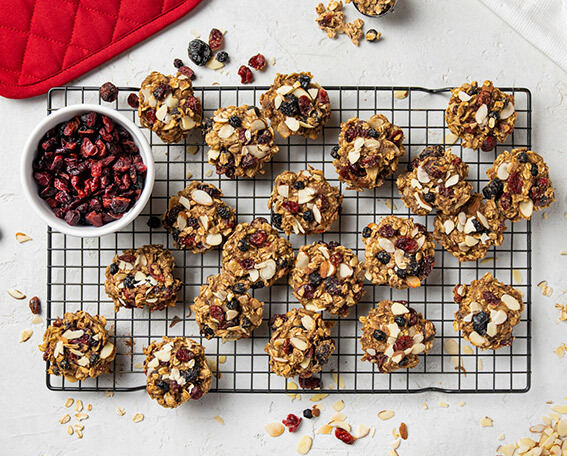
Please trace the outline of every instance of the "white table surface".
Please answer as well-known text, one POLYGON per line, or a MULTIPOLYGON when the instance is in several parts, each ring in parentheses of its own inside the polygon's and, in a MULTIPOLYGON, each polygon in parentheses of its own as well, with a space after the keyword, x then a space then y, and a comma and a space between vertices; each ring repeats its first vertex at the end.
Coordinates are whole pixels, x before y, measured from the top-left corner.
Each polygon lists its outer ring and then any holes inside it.
MULTIPOLYGON (((383 42, 354 47, 346 37, 330 41, 313 23, 315 0, 245 0, 233 1, 209 0, 170 28, 74 82, 95 85, 110 80, 119 85, 138 85, 150 70, 170 71, 173 57, 187 58, 185 50, 194 30, 206 37, 211 27, 227 28, 227 48, 233 60, 230 77, 199 68, 197 84, 237 84, 237 64, 259 51, 278 60, 275 67, 256 77, 256 84, 268 84, 277 72, 311 70, 323 84, 419 85, 433 87, 460 84, 463 80, 491 79, 504 86, 524 86, 533 90, 533 145, 551 167, 557 199, 544 221, 540 212, 533 220, 533 328, 532 388, 528 393, 509 395, 445 395, 437 393, 410 395, 339 395, 324 399, 325 418, 334 413, 330 405, 340 397, 346 401, 345 413, 352 424, 376 425, 376 434, 347 447, 331 436, 316 436, 310 454, 385 454, 392 439, 392 428, 405 420, 411 434, 398 451, 400 455, 495 455, 498 434, 505 433, 507 442, 527 435, 530 424, 536 424, 547 409, 546 400, 563 401, 567 360, 558 360, 551 350, 567 340, 565 323, 558 323, 554 302, 566 302, 560 295, 567 282, 563 273, 567 257, 558 255, 561 249, 567 249, 565 212, 564 153, 566 111, 562 104, 567 88, 565 73, 476 0, 400 0, 396 13, 384 19, 366 21, 384 34, 383 42), (534 284, 546 279, 555 291, 552 297, 543 297, 534 284), (375 415, 381 409, 395 409, 395 419, 381 423, 375 415), (494 419, 494 428, 480 428, 480 418, 488 415, 494 419), (451 407, 441 409, 439 402, 446 401, 451 407)), ((73 395, 93 404, 82 440, 68 436, 58 420, 66 411, 62 405, 69 394, 46 390, 41 355, 37 349, 44 327, 35 325, 33 338, 25 343, 17 343, 22 330, 32 326, 27 302, 13 300, 4 290, 13 286, 46 299, 45 228, 24 201, 19 180, 19 155, 29 129, 45 116, 46 100, 44 96, 28 100, 0 100, 0 280, 0 358, 4 362, 0 379, 0 455, 28 455, 129 454, 210 454, 293 454, 300 435, 311 432, 325 420, 305 421, 299 433, 272 438, 265 434, 263 425, 309 406, 308 394, 298 404, 285 395, 209 395, 203 400, 172 411, 161 408, 142 391, 105 397, 104 393, 73 395), (34 240, 21 246, 14 238, 18 230, 30 234, 34 240), (130 420, 136 411, 145 414, 144 422, 135 424, 130 420), (118 405, 127 409, 124 418, 115 413, 118 405), (224 417, 224 427, 213 419, 216 414, 224 417)), ((356 17, 350 5, 347 14, 350 19, 356 17)))

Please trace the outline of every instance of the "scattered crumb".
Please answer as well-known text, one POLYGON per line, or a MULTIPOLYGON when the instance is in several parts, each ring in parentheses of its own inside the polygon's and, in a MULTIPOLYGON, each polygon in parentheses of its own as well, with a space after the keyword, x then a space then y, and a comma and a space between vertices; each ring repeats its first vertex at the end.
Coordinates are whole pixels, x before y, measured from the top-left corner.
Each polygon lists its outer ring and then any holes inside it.
POLYGON ((192 179, 191 178, 193 175, 191 171, 189 170, 186 175, 187 180, 188 179, 192 179))
POLYGON ((505 440, 505 435, 506 434, 502 433, 496 438, 501 441, 504 440, 505 440))
POLYGON ((496 257, 486 257, 479 262, 482 264, 483 264, 495 261, 496 259, 496 257))
POLYGON ((340 401, 335 402, 332 406, 335 411, 339 412, 344 409, 345 405, 343 400, 338 400, 340 401))
POLYGON ((33 330, 31 329, 26 329, 21 333, 19 343, 25 342, 30 339, 33 334, 33 330))
POLYGON ((520 270, 514 269, 513 272, 513 279, 514 283, 519 284, 523 283, 522 282, 522 275, 520 270))
POLYGON ((275 57, 271 57, 269 60, 270 65, 273 66, 276 64, 276 59, 275 57))
POLYGON ((423 409, 426 410, 428 409, 428 405, 425 401, 423 404, 423 409))
POLYGON ((465 401, 460 401, 458 405, 460 406, 458 407, 464 407, 466 405, 465 401))
POLYGON ((211 169, 208 169, 205 174, 206 177, 208 177, 212 176, 213 172, 211 169))
POLYGON ((183 321, 176 315, 175 314, 169 326, 169 328, 173 328, 175 325, 181 321, 183 321))
POLYGON ((188 153, 194 155, 198 152, 199 148, 199 146, 197 145, 190 145, 186 147, 186 153, 188 153))
POLYGON ((318 393, 317 394, 313 394, 310 398, 310 401, 315 402, 321 401, 322 400, 328 396, 328 394, 318 393))
POLYGON ((402 422, 400 425, 399 429, 399 433, 401 437, 403 440, 407 440, 408 436, 408 431, 407 426, 405 422, 402 422))
POLYGON ((439 402, 439 406, 443 408, 449 408, 449 404, 445 402, 441 402, 443 401, 439 402))
POLYGON ((125 414, 126 413, 124 408, 122 407, 117 407, 116 411, 119 416, 124 416, 125 414))
POLYGON ((553 351, 559 359, 563 358, 567 349, 567 346, 563 343, 554 349, 553 351))
POLYGON ((219 362, 220 364, 224 364, 226 362, 227 358, 227 356, 225 355, 220 355, 219 358, 219 362))
POLYGON ((17 242, 21 244, 32 240, 32 238, 26 234, 21 232, 17 232, 16 234, 16 238, 17 242))
POLYGON ((553 294, 553 290, 549 285, 548 287, 548 282, 545 280, 542 281, 537 284, 537 285, 543 295, 547 297, 551 296, 553 294))
POLYGON ((132 420, 134 423, 138 423, 144 420, 144 415, 140 413, 136 413, 132 419, 132 420))
POLYGON ((481 427, 491 427, 493 426, 493 422, 492 418, 486 416, 480 420, 481 427))
POLYGON ((221 417, 217 415, 213 417, 216 421, 222 425, 226 424, 225 423, 222 417, 221 417))
POLYGON ((408 97, 409 93, 409 91, 407 90, 395 90, 394 93, 395 98, 400 99, 404 99, 408 97))

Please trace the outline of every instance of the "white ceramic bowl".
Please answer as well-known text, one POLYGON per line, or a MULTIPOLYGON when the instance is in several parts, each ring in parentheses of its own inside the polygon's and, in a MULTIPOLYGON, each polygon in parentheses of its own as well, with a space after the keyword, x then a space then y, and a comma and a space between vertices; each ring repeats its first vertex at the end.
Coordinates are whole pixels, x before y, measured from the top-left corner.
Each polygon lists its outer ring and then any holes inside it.
POLYGON ((117 111, 103 106, 88 104, 78 104, 59 109, 51 114, 36 126, 31 133, 24 147, 21 165, 21 179, 25 196, 38 215, 53 229, 66 234, 81 237, 95 237, 105 235, 120 230, 133 221, 140 213, 148 202, 154 185, 155 169, 152 151, 145 137, 135 124, 117 111), (124 128, 131 134, 134 141, 138 147, 143 161, 147 168, 146 177, 142 193, 132 208, 119 219, 108 223, 100 227, 90 226, 72 226, 56 216, 46 202, 39 196, 36 182, 33 177, 32 163, 36 157, 38 144, 45 133, 53 127, 78 115, 91 111, 105 115, 124 128))

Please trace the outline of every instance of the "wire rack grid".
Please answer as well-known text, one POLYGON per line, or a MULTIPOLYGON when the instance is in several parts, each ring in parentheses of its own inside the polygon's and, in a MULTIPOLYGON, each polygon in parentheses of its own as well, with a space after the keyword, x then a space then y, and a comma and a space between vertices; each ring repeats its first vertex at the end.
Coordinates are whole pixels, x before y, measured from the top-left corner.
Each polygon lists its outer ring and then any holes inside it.
MULTIPOLYGON (((500 151, 514 147, 531 147, 531 93, 525 88, 502 89, 514 94, 518 117, 515 130, 507 142, 488 154, 445 143, 446 125, 443 112, 448 100, 448 88, 432 90, 418 87, 366 87, 342 86, 327 88, 333 108, 332 117, 319 139, 313 141, 293 137, 279 141, 280 151, 266 167, 266 173, 253 179, 229 179, 217 176, 206 160, 206 145, 200 135, 189 136, 181 145, 165 145, 152 133, 144 130, 152 147, 156 163, 156 179, 153 194, 143 213, 127 229, 96 239, 74 238, 48 229, 47 253, 48 322, 68 311, 84 310, 107 317, 118 348, 113 373, 76 384, 46 373, 46 383, 49 389, 71 391, 133 391, 145 388, 143 347, 165 335, 191 337, 205 346, 208 359, 217 372, 210 391, 225 392, 296 393, 295 385, 270 373, 264 347, 270 335, 267 323, 273 314, 284 312, 298 304, 284 279, 268 289, 254 290, 255 297, 265 302, 264 322, 249 339, 226 343, 202 338, 188 307, 209 275, 220 272, 220 251, 197 255, 177 250, 163 228, 149 228, 149 216, 160 216, 166 210, 168 198, 187 185, 190 178, 212 183, 221 188, 227 202, 237 210, 239 223, 262 215, 269 219, 267 204, 275 176, 287 169, 298 171, 309 165, 323 169, 328 180, 341 188, 344 198, 341 215, 330 231, 318 236, 290 236, 296 252, 301 245, 320 239, 337 241, 355 251, 362 260, 364 252, 359 230, 369 223, 391 214, 413 218, 432 230, 434 216, 413 216, 400 200, 393 176, 381 188, 363 192, 348 191, 338 180, 329 151, 336 143, 341 123, 352 117, 368 118, 375 113, 382 113, 404 130, 407 153, 400 162, 400 170, 427 145, 444 144, 470 165, 469 179, 478 192, 487 182, 485 172, 500 151), (142 309, 123 309, 116 313, 104 290, 104 271, 117 251, 151 243, 163 244, 175 254, 178 276, 185 282, 176 307, 152 313, 142 309), (407 98, 399 99, 395 93, 408 90, 407 98), (186 153, 198 146, 197 155, 186 153)), ((436 266, 423 287, 410 290, 397 290, 382 286, 366 285, 366 293, 347 318, 324 317, 337 320, 332 332, 337 348, 321 374, 322 393, 412 393, 430 390, 449 392, 525 392, 530 388, 531 370, 531 230, 529 221, 509 224, 501 247, 491 249, 484 260, 462 264, 439 246, 436 251, 436 266), (404 299, 435 324, 437 333, 434 349, 413 369, 380 374, 372 364, 361 361, 359 317, 382 299, 404 299), (527 309, 514 332, 514 345, 495 351, 481 351, 465 342, 451 327, 457 306, 452 300, 452 288, 457 283, 467 283, 489 271, 500 280, 513 285, 524 294, 527 309), (449 339, 456 342, 458 353, 446 351, 449 339)), ((258 105, 260 95, 267 87, 217 87, 194 88, 202 101, 205 115, 210 116, 220 106, 248 104, 258 105)), ((71 103, 101 103, 97 87, 63 87, 51 89, 48 98, 48 114, 71 103)), ((126 104, 126 97, 137 88, 123 87, 113 107, 137 122, 136 112, 126 104)))

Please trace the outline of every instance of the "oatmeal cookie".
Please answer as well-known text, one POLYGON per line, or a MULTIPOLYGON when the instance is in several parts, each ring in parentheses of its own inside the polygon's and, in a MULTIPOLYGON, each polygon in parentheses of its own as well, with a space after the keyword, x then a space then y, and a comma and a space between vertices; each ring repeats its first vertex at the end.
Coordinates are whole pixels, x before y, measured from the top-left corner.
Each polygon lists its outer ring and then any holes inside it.
POLYGON ((431 235, 422 224, 414 223, 412 218, 406 219, 395 216, 387 216, 382 219, 379 224, 372 223, 363 229, 362 234, 365 250, 365 266, 367 273, 367 278, 377 285, 387 284, 398 289, 413 288, 419 287, 429 275, 434 265, 435 246, 431 235))
POLYGON ((441 146, 426 147, 426 148, 408 166, 408 172, 397 177, 397 186, 405 205, 414 213, 420 215, 426 215, 435 209, 445 214, 454 214, 471 197, 472 185, 466 181, 469 168, 467 164, 448 150, 444 150, 441 146))
POLYGON ((453 89, 445 117, 448 127, 452 133, 461 138, 463 147, 487 151, 494 149, 498 142, 504 142, 509 134, 513 132, 517 115, 515 111, 513 95, 504 93, 494 86, 491 81, 485 81, 480 89, 476 80, 469 84, 465 83, 461 87, 453 89))
POLYGON ((43 353, 43 359, 49 362, 48 373, 53 375, 64 376, 70 383, 96 377, 109 372, 116 353, 115 345, 110 341, 110 336, 105 328, 106 322, 105 317, 97 315, 93 316, 83 311, 78 311, 74 313, 65 313, 63 318, 58 318, 49 325, 44 334, 42 344, 38 347, 43 353))
POLYGON ((196 400, 201 398, 209 391, 212 380, 212 373, 206 362, 204 347, 191 339, 179 337, 171 338, 166 336, 160 341, 154 341, 149 346, 144 348, 145 359, 144 364, 144 371, 147 376, 146 385, 146 390, 150 397, 156 400, 162 406, 168 408, 175 408, 182 404, 190 399, 196 400))
POLYGON ((368 16, 378 16, 383 15, 392 10, 395 5, 396 0, 346 0, 347 5, 352 1, 355 6, 358 10, 361 13, 368 16))
POLYGON ((161 245, 146 245, 136 250, 132 249, 125 250, 119 255, 115 255, 112 262, 106 269, 105 289, 108 296, 113 299, 115 306, 115 311, 119 311, 121 307, 128 308, 148 308, 152 311, 164 309, 169 306, 175 306, 178 293, 182 286, 182 282, 173 276, 174 265, 174 259, 170 251, 166 249, 161 245))
POLYGON ((270 161, 280 148, 274 143, 274 131, 269 125, 267 120, 262 117, 259 108, 244 105, 239 107, 229 106, 215 111, 211 126, 206 135, 205 140, 210 148, 207 154, 209 163, 215 166, 217 174, 225 175, 229 178, 240 177, 252 177, 265 172, 263 168, 265 163, 270 161))
POLYGON ((296 234, 306 234, 321 233, 327 231, 338 217, 343 198, 338 188, 330 185, 325 178, 322 171, 310 167, 296 174, 292 171, 286 171, 277 176, 275 180, 270 200, 268 202, 268 208, 272 210, 272 222, 275 227, 282 230, 288 235, 292 232, 296 234))
POLYGON ((486 198, 494 200, 498 209, 508 220, 515 221, 531 218, 533 212, 549 206, 555 201, 554 191, 549 175, 548 167, 540 155, 533 151, 521 147, 498 155, 493 165, 487 172, 490 182, 482 191, 486 198))
POLYGON ((433 235, 436 240, 440 241, 444 248, 461 261, 474 261, 485 257, 490 247, 502 245, 503 239, 503 233, 506 229, 504 220, 493 201, 483 199, 479 193, 472 195, 468 202, 454 215, 438 213, 435 218, 433 235))
POLYGON ((268 287, 277 280, 285 276, 292 265, 294 255, 292 247, 288 240, 282 238, 274 228, 263 217, 255 218, 251 223, 240 223, 224 245, 222 253, 222 264, 223 272, 232 276, 234 281, 233 291, 238 294, 242 294, 249 288, 257 288, 268 287))
POLYGON ((411 307, 407 305, 407 301, 394 301, 384 300, 379 302, 377 307, 370 310, 369 315, 358 318, 362 324, 362 335, 360 339, 361 346, 364 353, 361 361, 368 361, 375 364, 380 372, 387 373, 403 368, 414 368, 419 362, 418 354, 429 352, 433 346, 433 340, 436 332, 434 324, 425 318, 411 307))
POLYGON ((330 333, 333 323, 324 321, 320 315, 300 308, 293 308, 285 314, 274 315, 270 321, 272 333, 270 341, 265 347, 265 351, 270 357, 270 371, 278 375, 288 378, 298 376, 302 378, 308 378, 321 371, 323 365, 327 363, 335 348, 334 342, 331 338, 330 333))
POLYGON ((318 312, 325 310, 333 314, 344 317, 348 314, 349 308, 357 304, 364 292, 363 287, 364 275, 363 266, 353 252, 335 242, 328 242, 320 241, 310 245, 302 246, 299 251, 293 268, 289 277, 289 284, 299 302, 308 310, 318 312))
POLYGON ((277 74, 276 78, 268 91, 260 96, 260 101, 263 109, 262 114, 270 119, 272 127, 284 138, 294 135, 299 135, 312 139, 316 139, 331 115, 331 107, 327 91, 318 84, 312 81, 313 75, 307 72, 288 74, 277 74))
POLYGON ((341 124, 338 145, 332 150, 333 162, 340 180, 348 185, 348 189, 353 189, 359 191, 380 187, 383 183, 385 178, 395 173, 397 169, 399 160, 405 153, 405 149, 402 143, 404 138, 402 130, 388 121, 386 117, 380 114, 376 114, 367 121, 363 121, 357 118, 352 118, 341 124))
POLYGON ((189 250, 194 253, 202 253, 222 244, 227 237, 231 234, 236 223, 236 215, 234 210, 221 199, 223 195, 221 191, 211 184, 194 181, 183 190, 169 199, 169 208, 163 217, 163 226, 171 233, 178 248, 189 250))
POLYGON ((139 95, 138 113, 142 127, 148 128, 155 132, 164 143, 174 143, 182 141, 190 131, 201 124, 202 114, 201 102, 194 94, 191 81, 188 77, 180 73, 175 76, 167 76, 155 71, 146 77, 142 83, 139 95))
POLYGON ((322 30, 326 32, 328 37, 334 39, 337 35, 345 32, 345 15, 343 11, 343 5, 342 1, 337 1, 331 0, 326 8, 323 3, 319 3, 316 7, 317 16, 316 21, 320 28, 322 30))
POLYGON ((210 339, 214 336, 221 337, 223 341, 250 337, 252 333, 262 322, 264 303, 247 293, 237 294, 232 290, 234 283, 233 278, 224 274, 209 276, 206 284, 201 287, 199 296, 195 297, 194 303, 191 307, 201 333, 205 338, 210 339))
POLYGON ((459 284, 455 286, 453 293, 455 302, 459 305, 459 309, 455 314, 454 330, 462 332, 463 337, 474 345, 484 350, 489 349, 495 350, 503 346, 510 346, 513 340, 512 330, 520 321, 524 306, 521 292, 493 278, 490 273, 486 273, 481 279, 472 281, 470 285, 459 284))

